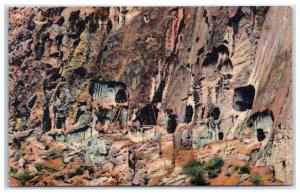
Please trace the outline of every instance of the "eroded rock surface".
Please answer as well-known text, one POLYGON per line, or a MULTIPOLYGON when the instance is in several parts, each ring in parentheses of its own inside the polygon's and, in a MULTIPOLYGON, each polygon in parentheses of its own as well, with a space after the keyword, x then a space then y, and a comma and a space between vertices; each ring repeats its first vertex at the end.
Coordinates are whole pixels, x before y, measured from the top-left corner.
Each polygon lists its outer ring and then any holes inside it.
POLYGON ((102 7, 56 7, 52 8, 34 7, 11 7, 9 11, 9 147, 9 183, 13 186, 96 186, 117 185, 136 186, 159 185, 191 185, 191 179, 181 171, 191 159, 206 161, 217 155, 225 161, 219 172, 204 177, 209 185, 290 185, 292 181, 292 60, 292 40, 291 9, 287 7, 102 7))

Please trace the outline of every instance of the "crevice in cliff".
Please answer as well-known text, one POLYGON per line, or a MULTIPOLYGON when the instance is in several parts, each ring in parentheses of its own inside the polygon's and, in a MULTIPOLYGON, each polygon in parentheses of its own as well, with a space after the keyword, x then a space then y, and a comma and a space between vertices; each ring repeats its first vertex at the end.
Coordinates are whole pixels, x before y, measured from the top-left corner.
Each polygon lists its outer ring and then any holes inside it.
POLYGON ((110 33, 111 29, 112 31, 113 26, 112 22, 110 21, 112 20, 108 20, 107 22, 106 29, 107 34, 110 33))
POLYGON ((43 114, 43 121, 42 126, 43 124, 42 128, 44 133, 50 131, 51 129, 51 121, 49 109, 49 105, 47 103, 44 107, 43 114))
POLYGON ((165 86, 165 80, 162 80, 159 85, 158 89, 156 90, 152 100, 152 103, 155 103, 162 102, 163 93, 165 86))

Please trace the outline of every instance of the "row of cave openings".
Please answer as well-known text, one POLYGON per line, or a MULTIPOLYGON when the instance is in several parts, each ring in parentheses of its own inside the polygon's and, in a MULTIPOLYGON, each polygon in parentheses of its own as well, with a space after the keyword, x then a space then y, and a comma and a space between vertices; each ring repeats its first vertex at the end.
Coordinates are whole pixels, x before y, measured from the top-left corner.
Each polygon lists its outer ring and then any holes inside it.
MULTIPOLYGON (((116 103, 123 103, 128 101, 128 95, 126 92, 126 84, 121 82, 111 81, 102 81, 92 80, 90 83, 90 93, 93 97, 94 100, 100 98, 101 89, 102 91, 104 86, 106 86, 105 90, 113 98, 116 103)), ((151 103, 148 104, 141 108, 137 112, 137 116, 135 120, 139 121, 140 125, 156 125, 158 116, 159 109, 157 107, 157 103, 161 102, 162 90, 157 90, 151 103)), ((233 104, 233 108, 237 111, 244 111, 252 109, 254 99, 255 95, 255 87, 250 85, 239 87, 234 89, 233 104)), ((170 109, 166 109, 165 111, 168 117, 167 125, 167 129, 169 133, 173 133, 177 126, 177 115, 170 109)), ((187 105, 185 109, 185 115, 184 122, 189 123, 193 120, 194 110, 192 105, 187 105)), ((208 114, 208 118, 212 118, 214 120, 218 120, 220 113, 220 109, 217 107, 213 107, 208 114)), ((49 116, 49 109, 44 110, 45 115, 44 120, 44 124, 49 127, 50 118, 45 116, 49 116)), ((58 121, 58 129, 61 125, 61 122, 58 121)), ((45 107, 48 108, 48 106, 45 107)))
MULTIPOLYGON (((126 84, 121 82, 109 81, 98 81, 92 80, 90 86, 90 93, 93 97, 94 100, 100 98, 101 88, 103 91, 103 86, 107 86, 105 89, 112 97, 116 103, 124 103, 128 101, 128 95, 126 92, 126 84)), ((246 86, 240 87, 234 89, 233 108, 238 111, 244 111, 252 109, 253 102, 255 94, 255 89, 251 84, 246 86)), ((157 124, 158 114, 159 110, 157 107, 157 98, 153 98, 153 101, 141 108, 137 111, 135 121, 138 121, 140 125, 145 126, 153 126, 157 124)), ((177 115, 170 109, 166 109, 165 111, 168 117, 167 122, 167 129, 168 133, 174 133, 178 124, 177 115)), ((189 123, 193 121, 194 110, 192 105, 187 105, 185 109, 185 114, 184 123, 189 123)), ((214 120, 218 120, 220 115, 220 109, 217 107, 212 107, 209 111, 207 117, 214 120)), ((49 107, 45 106, 43 122, 45 128, 50 127, 50 122, 51 123, 49 115, 49 107)), ((264 139, 263 130, 259 129, 257 131, 259 141, 264 139)), ((61 128, 64 121, 58 120, 56 126, 57 128, 61 128)), ((223 139, 223 134, 221 131, 219 134, 219 139, 223 139)), ((160 95, 156 93, 156 97, 160 95)), ((125 109, 129 109, 126 106, 125 109)))
MULTIPOLYGON (((162 91, 158 90, 154 97, 152 102, 139 109, 136 114, 134 121, 138 121, 141 126, 153 126, 157 124, 158 115, 159 109, 157 108, 157 104, 161 98, 158 97, 162 95, 162 91)), ((255 88, 251 85, 246 85, 248 86, 239 87, 234 90, 233 108, 238 111, 245 111, 252 108, 254 98, 255 94, 255 88)), ((99 85, 108 85, 108 89, 112 89, 117 88, 121 85, 121 89, 117 90, 114 95, 116 103, 123 103, 128 101, 127 97, 126 88, 126 84, 121 82, 109 81, 92 81, 91 84, 90 92, 94 99, 99 98, 99 85)), ((177 115, 170 109, 166 109, 165 111, 168 117, 167 124, 167 129, 168 133, 174 133, 178 124, 177 115)), ((185 115, 184 122, 187 123, 193 122, 192 121, 194 113, 193 105, 187 105, 185 109, 185 115)), ((218 120, 220 115, 220 109, 217 107, 212 107, 208 113, 208 118, 212 118, 214 120, 218 120)), ((223 139, 223 134, 221 131, 219 134, 219 139, 223 139)))
MULTIPOLYGON (((233 108, 237 111, 244 111, 252 109, 254 99, 255 95, 255 87, 250 85, 239 87, 234 89, 233 108)), ((145 126, 153 126, 157 124, 158 114, 159 110, 157 107, 157 101, 152 101, 152 102, 139 109, 136 116, 135 121, 138 121, 140 125, 145 126)), ((115 102, 119 103, 123 103, 128 101, 127 97, 126 88, 126 84, 120 82, 109 81, 105 82, 92 82, 92 89, 91 93, 95 99, 95 92, 99 92, 99 84, 103 85, 107 85, 111 88, 116 88, 118 85, 123 87, 115 93, 115 102)), ((248 120, 248 127, 253 127, 255 123, 260 123, 265 118, 269 118, 273 121, 274 119, 272 111, 266 109, 266 111, 254 113, 248 120)), ((178 124, 177 119, 177 115, 170 109, 166 109, 165 111, 168 117, 167 126, 167 133, 174 133, 178 124)), ((187 105, 185 111, 185 117, 184 122, 188 123, 192 122, 194 111, 192 105, 187 105)), ((220 116, 220 111, 219 107, 212 107, 209 111, 207 117, 214 120, 218 120, 220 116)), ((266 138, 265 131, 263 128, 259 127, 260 128, 255 129, 257 140, 260 142, 266 138)), ((218 132, 218 139, 223 140, 224 136, 224 132, 218 132)), ((273 123, 270 123, 270 128, 272 128, 273 123)))
MULTIPOLYGON (((126 91, 127 88, 125 83, 121 82, 111 81, 102 81, 92 80, 90 84, 90 89, 89 91, 94 100, 97 100, 102 97, 100 93, 106 93, 106 96, 111 96, 110 100, 114 100, 117 104, 124 103, 128 103, 128 95, 126 91)), ((133 119, 133 123, 134 122, 138 121, 141 127, 146 126, 153 126, 157 125, 157 122, 159 111, 157 107, 158 104, 161 100, 162 90, 158 90, 154 96, 153 100, 147 104, 143 107, 137 110, 136 115, 137 116, 133 119)), ((166 109, 165 112, 167 116, 167 133, 174 133, 178 124, 177 116, 172 109, 166 109)), ((187 105, 185 111, 185 120, 184 118, 185 123, 191 123, 194 113, 192 105, 187 105)), ((128 109, 128 106, 127 106, 121 109, 128 109)), ((99 115, 99 118, 104 117, 99 115)))

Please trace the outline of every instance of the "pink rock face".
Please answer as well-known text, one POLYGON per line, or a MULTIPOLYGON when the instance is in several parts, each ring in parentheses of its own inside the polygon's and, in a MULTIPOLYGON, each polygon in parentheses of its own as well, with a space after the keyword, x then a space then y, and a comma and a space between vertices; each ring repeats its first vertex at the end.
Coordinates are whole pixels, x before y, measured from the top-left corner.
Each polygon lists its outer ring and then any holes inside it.
POLYGON ((8 31, 9 55, 9 185, 14 186, 131 186, 250 185, 292 185, 293 160, 292 155, 292 32, 291 11, 290 7, 236 7, 46 7, 9 7, 9 27, 8 31))

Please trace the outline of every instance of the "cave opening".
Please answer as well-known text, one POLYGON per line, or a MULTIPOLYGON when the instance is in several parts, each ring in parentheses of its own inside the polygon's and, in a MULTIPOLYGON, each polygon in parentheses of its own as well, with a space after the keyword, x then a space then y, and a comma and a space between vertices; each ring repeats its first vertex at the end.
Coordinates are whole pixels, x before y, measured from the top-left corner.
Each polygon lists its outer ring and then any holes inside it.
POLYGON ((93 99, 93 100, 97 100, 102 97, 104 97, 101 95, 105 94, 111 96, 112 100, 118 103, 126 102, 127 101, 126 88, 126 84, 122 82, 112 81, 107 81, 91 80, 90 82, 89 93, 92 95, 93 99))
POLYGON ((61 16, 56 23, 60 26, 62 26, 64 24, 65 20, 63 16, 61 16))
POLYGON ((220 109, 217 107, 213 107, 208 114, 208 117, 210 117, 214 119, 214 120, 218 120, 220 115, 220 109))
POLYGON ((262 121, 264 119, 268 119, 268 117, 270 121, 269 122, 273 123, 274 119, 273 113, 272 111, 267 109, 267 110, 262 111, 260 112, 256 112, 250 116, 250 117, 247 122, 247 127, 253 127, 255 123, 262 121))
POLYGON ((55 41, 57 46, 61 46, 63 39, 64 35, 62 34, 60 34, 55 37, 55 41))
POLYGON ((98 28, 99 28, 99 25, 97 21, 98 19, 98 18, 94 13, 92 14, 87 17, 88 23, 88 27, 89 33, 95 33, 98 28))
POLYGON ((87 72, 85 68, 84 67, 80 67, 76 69, 75 68, 74 73, 79 76, 81 77, 79 78, 84 78, 87 72))
POLYGON ((263 129, 260 128, 256 130, 257 134, 257 140, 260 142, 264 140, 266 138, 265 133, 263 130, 263 129))
POLYGON ((224 136, 224 133, 223 132, 219 132, 218 135, 219 140, 223 140, 224 136))
POLYGON ((260 111, 256 112, 252 114, 249 118, 247 122, 247 125, 248 127, 253 129, 253 133, 255 133, 256 138, 258 142, 259 142, 263 141, 266 137, 266 135, 272 133, 273 129, 274 121, 274 116, 272 111, 267 109, 268 110, 260 111))
POLYGON ((111 29, 112 31, 113 25, 111 19, 110 21, 109 19, 106 26, 106 30, 107 34, 110 33, 111 29))
POLYGON ((239 87, 234 89, 233 104, 233 108, 238 111, 245 111, 251 109, 252 109, 254 99, 255 95, 255 90, 254 86, 250 85, 246 85, 248 86, 239 87))
POLYGON ((57 116, 55 125, 57 129, 59 129, 63 128, 63 126, 65 122, 66 118, 64 117, 58 117, 57 116))
POLYGON ((76 23, 79 19, 80 14, 80 10, 72 12, 71 13, 69 17, 69 22, 74 25, 76 24, 76 23))
POLYGON ((203 62, 202 67, 206 67, 215 66, 213 65, 217 64, 218 60, 218 50, 214 47, 212 50, 212 52, 206 54, 206 56, 203 62))
POLYGON ((156 125, 157 118, 159 110, 154 104, 148 104, 142 108, 137 112, 137 116, 136 120, 138 120, 141 126, 142 125, 156 125))
POLYGON ((229 51, 228 47, 223 44, 221 44, 221 45, 217 47, 217 51, 218 53, 227 54, 225 55, 229 56, 229 51))
POLYGON ((167 110, 168 118, 167 128, 167 132, 170 134, 175 132, 177 125, 177 116, 178 115, 174 114, 172 110, 167 110))
POLYGON ((189 123, 192 121, 193 115, 193 111, 194 113, 192 105, 187 105, 185 111, 185 123, 189 123))
POLYGON ((50 70, 50 75, 51 73, 50 79, 51 81, 55 81, 59 79, 61 76, 60 72, 60 68, 54 68, 50 70))
POLYGON ((118 90, 117 94, 116 92, 115 101, 118 103, 122 103, 127 102, 127 97, 126 93, 124 89, 119 89, 121 90, 118 90))

